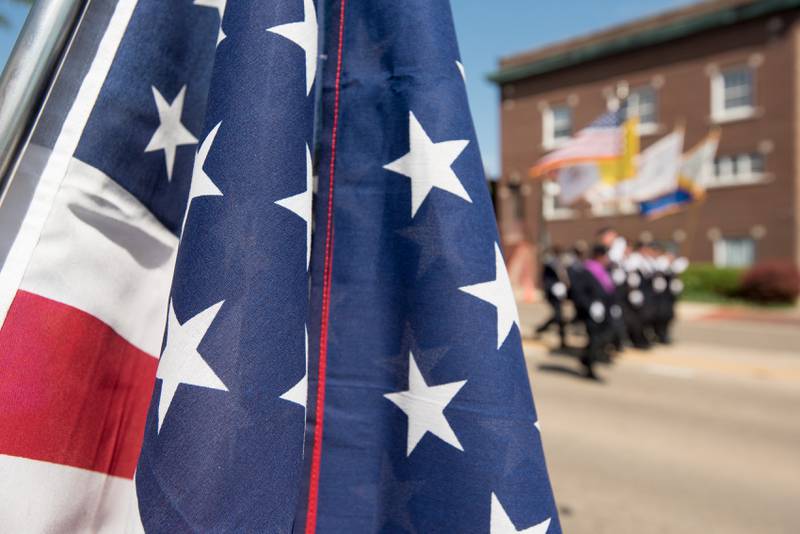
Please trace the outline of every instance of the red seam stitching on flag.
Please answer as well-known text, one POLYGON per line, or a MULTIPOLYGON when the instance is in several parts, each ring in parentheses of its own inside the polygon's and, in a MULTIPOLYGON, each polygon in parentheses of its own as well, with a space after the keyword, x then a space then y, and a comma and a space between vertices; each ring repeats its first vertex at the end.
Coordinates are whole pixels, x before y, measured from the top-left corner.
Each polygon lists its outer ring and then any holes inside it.
POLYGON ((323 280, 323 289, 320 334, 318 379, 315 410, 315 429, 310 476, 306 526, 306 534, 315 534, 316 530, 322 445, 327 357, 327 346, 333 248, 333 203, 335 168, 339 111, 341 73, 343 49, 344 15, 346 0, 340 0, 337 61, 334 94, 334 109, 331 139, 331 155, 329 171, 329 184, 327 208, 327 220, 323 280))

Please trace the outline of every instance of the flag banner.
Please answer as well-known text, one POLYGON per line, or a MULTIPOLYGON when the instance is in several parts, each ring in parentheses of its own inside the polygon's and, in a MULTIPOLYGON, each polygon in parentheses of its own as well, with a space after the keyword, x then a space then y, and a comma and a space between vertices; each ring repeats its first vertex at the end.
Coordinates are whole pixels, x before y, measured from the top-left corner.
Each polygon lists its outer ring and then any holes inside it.
POLYGON ((678 185, 678 177, 681 169, 683 141, 684 135, 681 128, 660 139, 641 153, 639 158, 638 171, 633 179, 620 181, 617 187, 617 196, 639 202, 649 200, 674 191, 678 185))
POLYGON ((319 361, 310 364, 311 420, 306 448, 307 497, 299 499, 306 532, 560 532, 546 471, 541 441, 521 347, 518 315, 497 232, 458 61, 460 57, 448 1, 331 2, 327 11, 325 49, 329 59, 322 73, 323 95, 319 187, 312 269, 312 319, 309 326, 311 353, 321 352, 319 361))
POLYGON ((703 198, 708 184, 713 180, 714 164, 720 137, 720 130, 713 130, 684 156, 679 174, 679 186, 691 192, 695 198, 703 198))
POLYGON ((571 205, 583 198, 587 192, 597 185, 601 179, 600 169, 597 164, 581 164, 564 167, 558 171, 559 197, 559 202, 563 205, 571 205))
MULTIPOLYGON (((302 463, 306 400, 306 320, 308 304, 308 264, 311 222, 312 168, 310 152, 312 141, 318 29, 315 4, 311 1, 280 1, 240 0, 228 3, 204 0, 192 9, 224 17, 219 32, 215 28, 216 52, 204 125, 197 133, 197 147, 186 208, 168 310, 165 340, 158 368, 136 480, 142 523, 149 532, 204 531, 262 531, 289 532, 293 526, 302 463)), ((146 22, 156 14, 140 11, 146 22)))
POLYGON ((362 4, 336 0, 92 0, 83 13, 26 148, 0 204, 0 403, 0 526, 11 532, 173 532, 177 531, 332 532, 560 532, 521 344, 518 316, 500 246, 465 91, 463 74, 448 1, 362 4))
POLYGON ((633 159, 638 151, 638 136, 636 132, 637 118, 627 119, 627 107, 623 105, 616 110, 605 113, 588 126, 579 131, 562 146, 542 157, 530 171, 532 177, 542 176, 551 171, 579 164, 593 164, 601 166, 601 175, 607 181, 613 182, 633 174, 633 159))
POLYGON ((651 218, 656 218, 674 213, 683 207, 693 202, 694 198, 690 192, 684 189, 679 188, 665 195, 639 204, 641 214, 646 217, 651 218))
POLYGON ((9 532, 141 531, 133 481, 163 337, 165 313, 194 152, 194 134, 201 130, 213 59, 215 22, 213 14, 199 13, 191 2, 121 1, 93 1, 83 15, 23 159, 0 208, 3 221, 14 221, 2 229, 3 265, 0 275, 0 369, 0 404, 0 524, 9 532))
POLYGON ((711 132, 682 157, 677 180, 677 188, 661 196, 639 203, 640 213, 647 218, 653 219, 674 213, 695 202, 705 199, 705 185, 709 183, 713 176, 715 158, 720 136, 717 130, 711 132))

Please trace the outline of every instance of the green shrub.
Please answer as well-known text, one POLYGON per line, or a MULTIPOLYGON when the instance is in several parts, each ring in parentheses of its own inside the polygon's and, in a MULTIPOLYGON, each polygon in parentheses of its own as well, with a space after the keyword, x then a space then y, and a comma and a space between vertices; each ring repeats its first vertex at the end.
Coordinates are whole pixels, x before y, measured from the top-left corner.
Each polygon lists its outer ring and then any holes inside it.
POLYGON ((698 297, 731 297, 737 295, 739 291, 744 270, 739 268, 720 268, 710 264, 693 264, 680 276, 685 286, 684 293, 687 298, 698 297))

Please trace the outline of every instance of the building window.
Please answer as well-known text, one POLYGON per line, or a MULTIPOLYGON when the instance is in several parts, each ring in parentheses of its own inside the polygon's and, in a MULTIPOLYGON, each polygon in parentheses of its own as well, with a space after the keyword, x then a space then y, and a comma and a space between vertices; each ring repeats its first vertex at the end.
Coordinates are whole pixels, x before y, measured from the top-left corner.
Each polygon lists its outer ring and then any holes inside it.
POLYGON ((738 268, 751 266, 755 260, 755 240, 749 238, 725 238, 715 241, 713 253, 715 266, 720 267, 736 267, 738 268))
POLYGON ((568 105, 551 106, 543 111, 543 146, 547 149, 552 149, 562 144, 572 136, 572 110, 568 105))
POLYGON ((712 187, 735 185, 751 184, 760 182, 764 180, 765 167, 764 156, 759 153, 744 153, 740 154, 720 156, 715 160, 714 173, 709 183, 704 185, 712 187))
POLYGON ((637 116, 639 121, 639 133, 643 135, 655 133, 658 128, 656 89, 649 85, 633 89, 627 99, 627 117, 637 116))
POLYGON ((562 203, 559 198, 560 190, 560 186, 557 182, 549 181, 545 181, 542 185, 542 205, 543 215, 545 220, 556 220, 573 218, 575 215, 575 211, 562 203))
POLYGON ((754 70, 748 66, 741 66, 727 69, 714 75, 712 79, 712 118, 718 122, 741 119, 751 117, 754 113, 754 70))

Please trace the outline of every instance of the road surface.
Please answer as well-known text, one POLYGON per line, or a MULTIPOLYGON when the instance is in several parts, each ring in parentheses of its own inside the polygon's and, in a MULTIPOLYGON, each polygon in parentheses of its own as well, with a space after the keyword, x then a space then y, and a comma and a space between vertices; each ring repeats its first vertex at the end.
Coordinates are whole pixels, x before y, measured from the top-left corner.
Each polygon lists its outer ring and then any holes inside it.
MULTIPOLYGON (((599 368, 603 383, 588 382, 578 376, 579 364, 573 357, 551 354, 547 347, 556 343, 552 336, 541 342, 526 340, 525 347, 548 463, 565 534, 723 533, 728 534, 800 533, 800 327, 793 322, 712 319, 684 314, 685 319, 676 326, 676 344, 644 353, 628 350, 610 366, 599 368)), ((523 331, 528 331, 546 310, 522 307, 523 331)))

